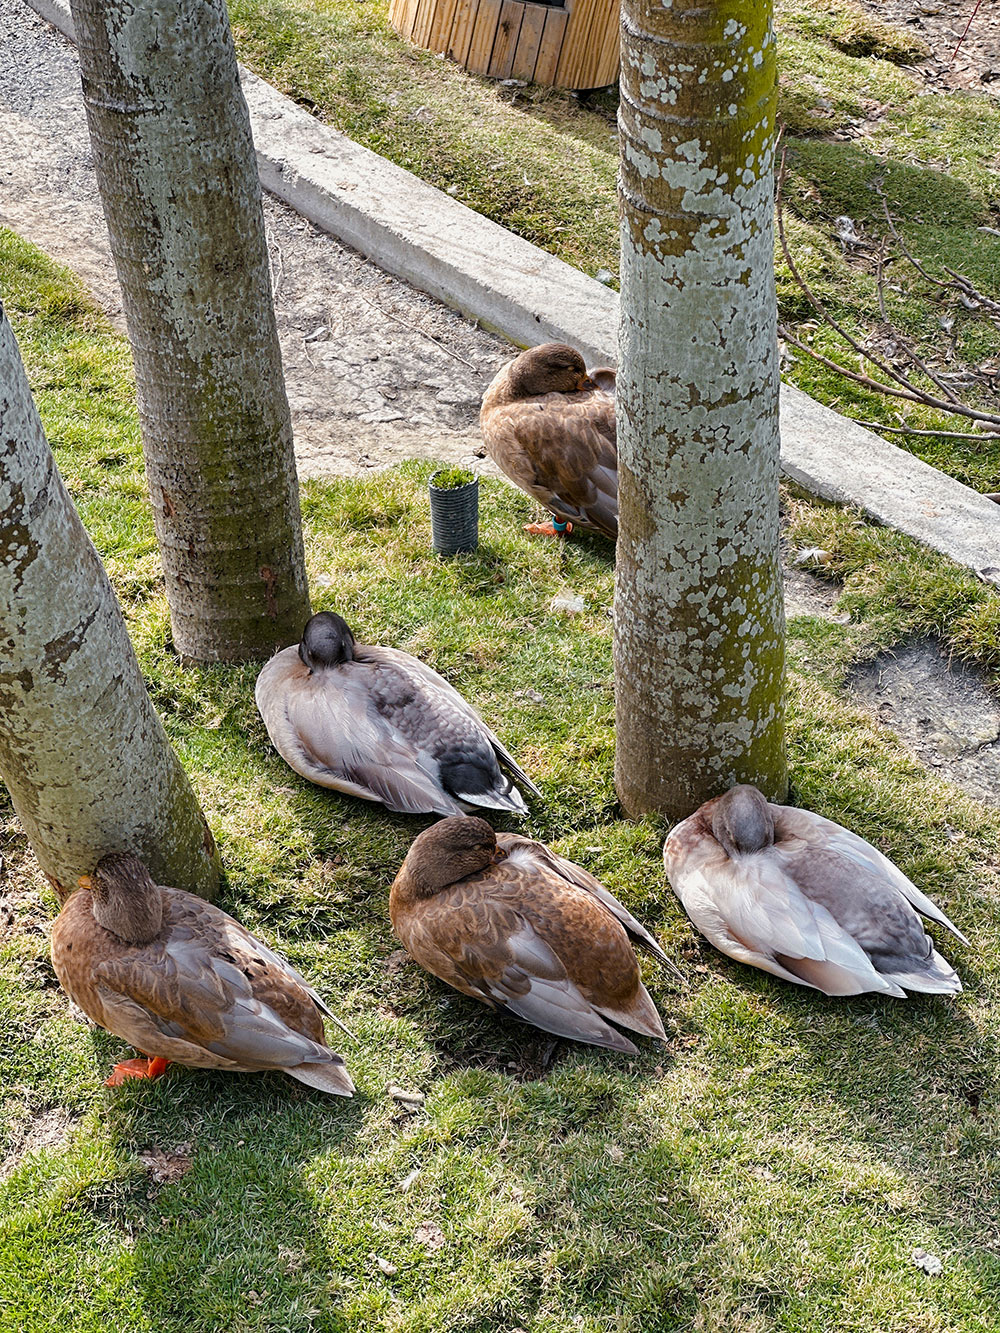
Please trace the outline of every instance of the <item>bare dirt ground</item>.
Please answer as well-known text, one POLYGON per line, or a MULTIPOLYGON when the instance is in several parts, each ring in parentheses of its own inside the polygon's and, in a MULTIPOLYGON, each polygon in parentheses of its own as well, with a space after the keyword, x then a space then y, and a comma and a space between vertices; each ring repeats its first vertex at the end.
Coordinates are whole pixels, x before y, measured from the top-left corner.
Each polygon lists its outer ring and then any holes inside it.
MULTIPOLYGON (((405 458, 468 459, 478 442, 478 409, 482 394, 497 368, 513 353, 509 345, 377 268, 270 196, 265 196, 265 213, 281 345, 301 476, 356 473, 405 458)), ((21 0, 0 0, 0 215, 2 222, 78 273, 119 328, 125 324, 91 158, 75 49, 21 0)))
POLYGON ((1000 6, 996 0, 981 0, 977 7, 976 0, 861 0, 863 7, 874 15, 893 25, 913 32, 930 47, 930 56, 913 66, 935 90, 966 89, 1000 96, 1000 6))

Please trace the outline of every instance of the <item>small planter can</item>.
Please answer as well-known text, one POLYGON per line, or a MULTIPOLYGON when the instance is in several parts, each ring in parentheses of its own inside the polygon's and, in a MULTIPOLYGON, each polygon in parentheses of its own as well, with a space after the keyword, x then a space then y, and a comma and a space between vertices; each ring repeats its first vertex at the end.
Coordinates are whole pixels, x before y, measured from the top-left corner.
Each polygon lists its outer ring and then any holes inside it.
POLYGON ((432 548, 442 556, 477 550, 478 545, 478 516, 479 478, 466 469, 444 468, 434 472, 429 481, 429 491, 432 526, 432 548))

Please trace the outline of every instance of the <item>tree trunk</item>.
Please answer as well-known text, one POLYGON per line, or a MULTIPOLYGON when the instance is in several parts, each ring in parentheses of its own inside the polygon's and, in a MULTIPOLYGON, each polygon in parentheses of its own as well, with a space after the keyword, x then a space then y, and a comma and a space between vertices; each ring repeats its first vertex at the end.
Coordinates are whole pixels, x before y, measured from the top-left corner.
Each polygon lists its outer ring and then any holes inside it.
POLYGON ((90 137, 133 350, 146 465, 176 648, 183 657, 204 662, 259 658, 297 639, 309 613, 290 415, 283 383, 255 155, 224 0, 163 0, 137 5, 127 0, 72 0, 90 137))
POLYGON ((771 800, 784 798, 787 782, 783 742, 784 621, 778 526, 778 382, 773 264, 774 41, 769 0, 752 5, 739 0, 624 0, 622 24, 621 174, 622 314, 617 392, 620 511, 616 582, 615 661, 617 721, 616 784, 627 812, 661 811, 676 819, 737 781, 755 782, 771 800))
POLYGON ((44 435, 10 325, 0 307, 0 772, 43 871, 63 900, 104 853, 126 849, 142 855, 157 880, 210 897, 217 887, 219 866, 214 842, 197 800, 149 700, 114 592, 60 477, 44 435))

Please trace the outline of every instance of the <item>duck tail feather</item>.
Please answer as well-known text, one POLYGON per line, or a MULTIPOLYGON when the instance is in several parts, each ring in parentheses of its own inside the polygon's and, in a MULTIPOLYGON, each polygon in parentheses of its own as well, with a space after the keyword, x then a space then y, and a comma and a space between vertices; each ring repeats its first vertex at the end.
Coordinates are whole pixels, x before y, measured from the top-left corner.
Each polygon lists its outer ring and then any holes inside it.
POLYGON ((907 972, 896 971, 884 973, 888 980, 911 991, 936 994, 957 994, 963 990, 961 981, 954 969, 936 950, 932 950, 926 964, 918 970, 907 972))
POLYGON ((284 1072, 299 1081, 311 1087, 337 1096, 352 1097, 355 1091, 355 1087, 340 1056, 333 1056, 330 1061, 321 1063, 305 1063, 292 1067, 285 1068, 284 1072))
POLYGON ((512 785, 508 791, 495 791, 472 793, 455 792, 455 796, 458 800, 474 807, 509 811, 518 814, 527 814, 527 807, 517 788, 512 785))
POLYGON ((519 783, 528 789, 536 797, 542 800, 542 792, 533 782, 528 775, 514 759, 502 744, 495 736, 491 736, 494 751, 500 765, 519 783))

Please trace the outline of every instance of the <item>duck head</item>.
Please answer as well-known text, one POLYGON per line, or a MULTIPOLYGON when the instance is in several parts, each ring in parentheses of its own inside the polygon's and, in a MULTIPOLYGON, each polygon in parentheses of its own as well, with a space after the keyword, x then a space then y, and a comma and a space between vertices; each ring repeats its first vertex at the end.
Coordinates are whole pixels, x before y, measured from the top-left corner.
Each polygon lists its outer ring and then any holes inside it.
POLYGON ((759 852, 774 842, 774 821, 767 801, 757 789, 750 785, 737 785, 719 798, 712 814, 711 825, 712 834, 729 856, 759 852))
POLYGON ((492 863, 501 860, 505 854, 498 848, 494 830, 486 820, 472 816, 452 816, 443 819, 419 835, 410 848, 403 867, 412 897, 427 898, 471 875, 483 871, 492 863))
POLYGON ((163 902, 161 893, 142 861, 135 854, 115 853, 104 856, 98 863, 91 876, 80 876, 79 885, 92 893, 94 917, 102 927, 125 942, 136 945, 148 944, 156 937, 162 926, 163 902))
POLYGON ((304 629, 298 651, 301 661, 313 671, 319 668, 335 666, 353 660, 355 639, 352 632, 342 617, 334 613, 321 612, 311 617, 304 629))
POLYGON ((570 346, 558 343, 547 343, 524 352, 516 359, 511 368, 510 377, 512 390, 517 397, 531 397, 553 392, 568 393, 596 387, 587 375, 585 363, 581 355, 570 346))

